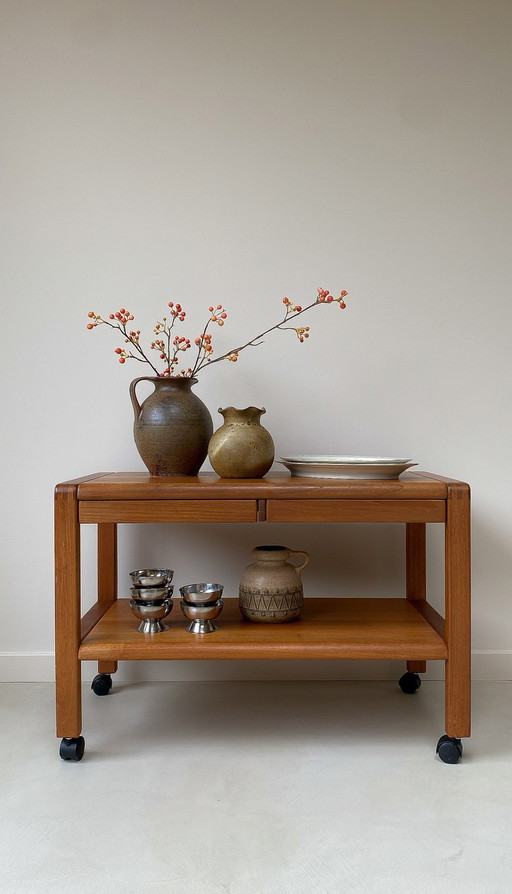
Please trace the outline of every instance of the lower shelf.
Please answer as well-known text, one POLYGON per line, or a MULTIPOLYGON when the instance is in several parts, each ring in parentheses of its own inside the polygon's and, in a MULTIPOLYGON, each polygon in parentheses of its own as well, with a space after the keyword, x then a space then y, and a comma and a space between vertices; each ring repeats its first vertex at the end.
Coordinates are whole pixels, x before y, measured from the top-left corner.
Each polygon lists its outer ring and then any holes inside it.
POLYGON ((204 635, 195 635, 188 632, 186 619, 182 616, 178 599, 166 621, 170 628, 166 631, 151 635, 139 633, 127 599, 120 599, 113 603, 83 640, 79 648, 79 660, 261 659, 393 659, 412 660, 447 659, 447 647, 444 638, 444 619, 427 603, 409 601, 403 598, 307 599, 300 618, 287 624, 260 624, 245 621, 238 611, 238 599, 224 599, 224 609, 218 620, 219 631, 204 635))

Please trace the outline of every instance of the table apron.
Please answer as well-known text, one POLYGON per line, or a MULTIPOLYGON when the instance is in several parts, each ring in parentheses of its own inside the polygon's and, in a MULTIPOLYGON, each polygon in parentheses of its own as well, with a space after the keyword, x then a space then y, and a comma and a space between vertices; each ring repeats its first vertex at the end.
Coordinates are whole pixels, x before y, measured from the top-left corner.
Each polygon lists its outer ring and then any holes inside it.
POLYGON ((270 522, 292 522, 296 521, 311 522, 385 522, 428 523, 433 522, 444 523, 446 519, 446 504, 444 500, 326 500, 322 499, 308 500, 289 500, 269 499, 267 503, 266 520, 270 522))
POLYGON ((446 505, 444 500, 288 500, 270 499, 265 501, 245 500, 137 500, 79 501, 79 520, 80 524, 123 523, 198 522, 255 522, 262 519, 271 522, 363 522, 444 523, 446 519, 446 505))
POLYGON ((128 500, 110 501, 79 501, 79 520, 81 524, 88 523, 99 524, 107 522, 121 523, 202 522, 256 522, 258 517, 258 504, 256 500, 128 500))

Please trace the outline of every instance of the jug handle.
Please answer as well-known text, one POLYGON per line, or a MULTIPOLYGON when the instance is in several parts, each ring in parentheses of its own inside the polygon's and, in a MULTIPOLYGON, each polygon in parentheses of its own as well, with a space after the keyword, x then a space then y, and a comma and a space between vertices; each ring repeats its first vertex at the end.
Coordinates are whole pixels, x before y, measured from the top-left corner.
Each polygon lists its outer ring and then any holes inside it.
POLYGON ((294 550, 289 549, 290 556, 298 555, 299 556, 303 556, 305 560, 304 560, 302 564, 292 566, 296 569, 296 570, 300 577, 301 571, 306 567, 309 562, 309 556, 307 552, 294 550))
POLYGON ((144 376, 135 379, 131 383, 129 388, 129 392, 134 412, 135 420, 137 420, 139 416, 141 411, 141 407, 136 396, 136 385, 141 381, 153 381, 153 377, 144 376))

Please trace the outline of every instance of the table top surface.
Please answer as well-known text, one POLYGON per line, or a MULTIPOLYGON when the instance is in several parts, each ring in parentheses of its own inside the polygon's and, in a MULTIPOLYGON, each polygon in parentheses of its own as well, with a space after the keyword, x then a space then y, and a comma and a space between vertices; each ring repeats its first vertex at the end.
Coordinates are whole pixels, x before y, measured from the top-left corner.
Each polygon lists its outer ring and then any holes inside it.
POLYGON ((222 479, 212 472, 205 472, 196 477, 154 477, 145 472, 120 472, 96 473, 57 485, 56 491, 74 490, 78 500, 152 500, 197 499, 229 500, 244 499, 396 499, 401 500, 416 499, 447 499, 451 485, 470 489, 466 483, 423 471, 407 471, 395 480, 330 479, 293 477, 288 472, 271 472, 265 478, 242 479, 222 479))

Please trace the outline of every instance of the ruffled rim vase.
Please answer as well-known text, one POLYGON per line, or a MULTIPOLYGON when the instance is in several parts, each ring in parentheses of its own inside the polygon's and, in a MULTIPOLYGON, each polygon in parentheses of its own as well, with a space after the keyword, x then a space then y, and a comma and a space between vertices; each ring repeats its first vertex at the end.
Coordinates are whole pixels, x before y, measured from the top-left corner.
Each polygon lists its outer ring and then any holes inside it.
POLYGON ((224 417, 224 423, 212 436, 208 450, 208 456, 213 469, 221 478, 259 478, 265 475, 273 463, 275 452, 274 442, 270 434, 260 423, 261 416, 266 412, 265 408, 251 406, 244 409, 238 409, 234 407, 220 408, 218 412, 224 417))

